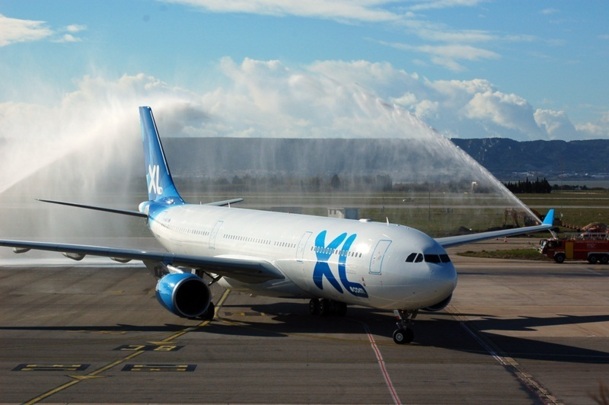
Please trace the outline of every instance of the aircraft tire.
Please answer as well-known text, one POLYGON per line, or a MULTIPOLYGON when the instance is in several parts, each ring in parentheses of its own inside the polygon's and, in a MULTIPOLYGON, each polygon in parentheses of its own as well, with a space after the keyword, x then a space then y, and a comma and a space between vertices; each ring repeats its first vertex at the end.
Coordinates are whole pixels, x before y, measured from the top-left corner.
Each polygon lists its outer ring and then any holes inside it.
POLYGON ((332 304, 330 300, 328 299, 321 299, 319 302, 319 314, 322 316, 327 316, 331 314, 332 304))
POLYGON ((396 344, 406 344, 411 343, 414 339, 414 334, 413 330, 409 328, 405 329, 399 328, 400 329, 396 329, 393 333, 393 339, 396 344))
POLYGON ((312 315, 319 315, 320 313, 320 304, 319 300, 314 298, 309 301, 309 313, 312 315))

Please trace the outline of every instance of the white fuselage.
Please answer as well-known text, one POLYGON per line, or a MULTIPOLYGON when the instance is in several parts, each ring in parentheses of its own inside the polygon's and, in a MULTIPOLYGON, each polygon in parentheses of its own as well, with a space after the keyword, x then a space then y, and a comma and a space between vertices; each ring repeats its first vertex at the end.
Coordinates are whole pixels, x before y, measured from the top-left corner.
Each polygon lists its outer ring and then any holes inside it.
POLYGON ((165 208, 150 216, 149 227, 161 244, 171 252, 188 255, 252 258, 268 261, 283 273, 285 279, 251 284, 224 277, 220 282, 226 287, 251 291, 260 295, 287 297, 326 298, 346 303, 385 309, 413 310, 437 304, 451 295, 457 283, 456 272, 443 247, 427 235, 414 229, 398 225, 225 207, 202 205, 177 205, 165 208))

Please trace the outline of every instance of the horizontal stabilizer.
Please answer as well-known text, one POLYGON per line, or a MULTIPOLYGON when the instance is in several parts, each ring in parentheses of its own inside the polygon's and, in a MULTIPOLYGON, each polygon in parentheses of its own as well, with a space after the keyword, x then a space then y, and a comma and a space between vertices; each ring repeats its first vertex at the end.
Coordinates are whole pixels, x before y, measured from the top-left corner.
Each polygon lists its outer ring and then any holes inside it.
POLYGON ((147 218, 146 214, 138 211, 114 209, 105 207, 96 206, 67 202, 51 200, 42 199, 38 199, 38 201, 55 204, 88 209, 106 212, 124 215, 128 215, 133 216, 147 218))
POLYGON ((207 203, 204 205, 219 206, 229 206, 229 205, 241 202, 245 199, 242 198, 233 198, 235 199, 231 199, 207 203))

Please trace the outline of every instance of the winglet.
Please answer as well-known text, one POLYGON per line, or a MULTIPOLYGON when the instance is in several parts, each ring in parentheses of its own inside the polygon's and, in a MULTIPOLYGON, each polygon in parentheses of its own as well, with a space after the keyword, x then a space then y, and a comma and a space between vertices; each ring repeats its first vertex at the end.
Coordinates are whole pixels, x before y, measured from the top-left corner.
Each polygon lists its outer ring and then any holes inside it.
POLYGON ((542 223, 542 225, 551 226, 553 226, 554 220, 554 209, 550 209, 546 215, 542 223))

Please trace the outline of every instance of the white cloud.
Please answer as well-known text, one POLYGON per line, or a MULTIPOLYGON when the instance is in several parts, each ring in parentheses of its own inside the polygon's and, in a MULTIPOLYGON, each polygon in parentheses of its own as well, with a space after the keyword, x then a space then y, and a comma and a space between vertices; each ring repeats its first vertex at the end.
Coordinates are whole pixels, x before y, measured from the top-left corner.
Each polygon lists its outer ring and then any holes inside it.
POLYGON ((55 42, 69 43, 80 42, 81 42, 81 39, 74 36, 70 34, 65 34, 58 39, 55 40, 55 42))
POLYGON ((536 109, 534 116, 535 120, 540 127, 544 128, 548 135, 552 139, 573 139, 577 133, 576 129, 569 119, 567 115, 564 111, 559 111, 543 109, 536 109))
POLYGON ((203 95, 203 103, 217 120, 206 126, 208 131, 220 123, 222 130, 233 136, 294 137, 400 137, 404 134, 397 124, 407 113, 383 102, 370 85, 374 83, 380 87, 391 86, 391 75, 408 79, 407 75, 393 69, 388 64, 375 64, 362 61, 350 63, 338 61, 319 62, 305 68, 297 69, 289 68, 277 61, 257 61, 246 58, 240 65, 227 58, 221 62, 221 71, 231 80, 227 86, 203 95))
POLYGON ((429 55, 433 63, 439 65, 446 67, 451 70, 456 71, 464 70, 458 61, 474 61, 486 59, 497 59, 501 56, 494 52, 481 48, 468 45, 453 44, 435 45, 413 45, 402 43, 393 43, 381 42, 382 44, 390 46, 397 49, 422 53, 429 55))
POLYGON ((394 0, 335 0, 331 1, 325 0, 294 1, 276 0, 164 0, 169 3, 183 4, 200 8, 211 12, 230 13, 243 13, 264 15, 309 17, 342 21, 384 22, 398 20, 400 16, 382 8, 383 6, 394 3, 394 0))
POLYGON ((82 40, 75 36, 76 33, 86 30, 86 26, 75 24, 69 25, 64 28, 58 30, 54 30, 48 27, 46 22, 42 21, 26 20, 10 18, 0 14, 0 47, 21 42, 31 42, 45 39, 49 39, 53 42, 68 43, 79 42, 82 40))
POLYGON ((435 64, 446 67, 448 69, 454 71, 461 71, 465 69, 458 61, 462 60, 471 61, 475 61, 483 59, 498 59, 499 55, 494 52, 479 48, 467 45, 448 44, 448 45, 433 46, 429 45, 421 46, 414 48, 418 51, 430 55, 431 61, 435 64))
POLYGON ((66 27, 65 26, 65 30, 70 33, 75 33, 80 32, 86 30, 86 26, 84 25, 73 24, 66 27))
POLYGON ((87 29, 85 25, 72 24, 65 27, 59 30, 58 33, 60 36, 52 40, 55 42, 64 43, 71 43, 82 42, 82 39, 75 35, 87 29), (62 35, 61 32, 65 32, 62 35))
POLYGON ((408 40, 391 42, 383 41, 377 43, 400 50, 419 53, 427 55, 432 63, 446 68, 453 71, 462 71, 466 68, 462 65, 463 61, 476 61, 498 59, 502 56, 496 52, 477 45, 483 43, 489 48, 493 43, 504 41, 523 41, 521 37, 501 37, 488 31, 480 30, 455 30, 443 24, 422 20, 414 16, 401 20, 402 25, 408 34, 419 38, 419 41, 408 40))
POLYGON ((497 91, 493 92, 476 93, 470 101, 464 108, 465 116, 471 119, 483 121, 487 121, 498 126, 514 130, 520 130, 532 139, 538 138, 543 135, 537 126, 533 118, 533 109, 525 100, 513 94, 506 94, 497 91))
POLYGON ((602 113, 598 121, 579 124, 575 126, 578 132, 579 132, 586 138, 609 138, 609 111, 605 111, 607 112, 602 113))
POLYGON ((462 62, 474 62, 501 58, 500 54, 490 48, 500 42, 531 42, 539 39, 531 35, 514 33, 507 35, 501 35, 494 31, 474 29, 456 29, 440 23, 423 19, 419 12, 423 10, 432 10, 461 7, 472 8, 489 0, 414 0, 407 2, 401 2, 397 0, 321 0, 299 1, 271 0, 160 0, 170 3, 180 4, 215 13, 241 13, 281 17, 292 16, 336 21, 340 23, 362 23, 391 24, 393 30, 403 30, 406 40, 392 42, 377 40, 379 44, 410 52, 415 52, 427 55, 431 63, 453 71, 463 71, 467 69, 462 62), (485 48, 473 44, 487 43, 485 48))
POLYGON ((416 11, 422 10, 441 9, 457 7, 473 7, 489 0, 416 0, 415 5, 410 8, 416 11))
POLYGON ((52 30, 45 26, 45 22, 42 21, 26 20, 10 18, 0 14, 0 47, 9 45, 14 43, 36 41, 50 36, 53 34, 52 30))

